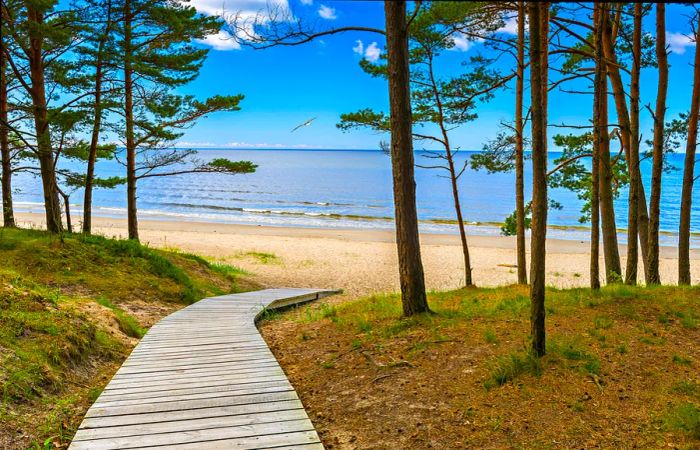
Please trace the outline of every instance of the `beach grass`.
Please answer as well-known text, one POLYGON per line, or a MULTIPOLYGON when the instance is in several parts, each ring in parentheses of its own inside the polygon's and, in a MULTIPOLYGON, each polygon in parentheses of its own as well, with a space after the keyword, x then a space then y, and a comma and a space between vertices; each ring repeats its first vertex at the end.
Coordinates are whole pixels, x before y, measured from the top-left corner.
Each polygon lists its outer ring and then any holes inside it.
POLYGON ((0 229, 0 339, 0 434, 14 437, 20 448, 43 446, 47 439, 52 447, 68 442, 86 410, 126 357, 136 338, 142 337, 149 326, 163 316, 202 297, 238 291, 241 271, 232 267, 213 263, 195 255, 153 249, 131 241, 109 239, 97 236, 55 235, 36 230, 0 229))

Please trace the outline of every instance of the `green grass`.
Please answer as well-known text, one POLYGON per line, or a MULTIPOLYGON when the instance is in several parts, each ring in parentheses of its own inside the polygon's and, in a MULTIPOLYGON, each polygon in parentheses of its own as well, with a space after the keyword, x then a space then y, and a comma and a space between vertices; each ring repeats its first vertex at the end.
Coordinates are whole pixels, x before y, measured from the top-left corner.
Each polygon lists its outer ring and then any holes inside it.
POLYGON ((113 312, 121 330, 128 336, 136 338, 140 338, 144 336, 147 330, 141 327, 135 318, 132 317, 120 308, 113 304, 105 297, 98 297, 96 300, 99 304, 109 309, 113 312))
POLYGON ((20 430, 27 447, 33 441, 42 446, 47 437, 63 442, 71 436, 84 410, 100 391, 103 383, 111 377, 111 371, 103 378, 101 372, 115 370, 128 353, 128 341, 121 334, 139 339, 147 330, 127 310, 126 305, 181 303, 187 304, 208 296, 238 291, 237 278, 243 272, 233 267, 211 263, 197 255, 153 249, 133 241, 108 239, 101 236, 65 235, 59 236, 36 230, 0 229, 0 328, 0 393, 2 400, 0 411, 0 433, 20 430), (96 307, 94 302, 108 308, 120 327, 116 333, 97 315, 92 314, 96 307))
POLYGON ((239 254, 242 257, 249 257, 256 260, 262 264, 275 264, 280 262, 278 256, 272 253, 253 251, 249 251, 247 252, 243 252, 239 254))
POLYGON ((663 418, 664 425, 669 429, 680 430, 688 434, 695 439, 700 439, 700 406, 693 403, 683 403, 669 409, 663 418))
POLYGON ((490 363, 489 378, 484 382, 484 387, 488 389, 497 386, 501 386, 524 375, 539 376, 542 374, 542 361, 528 352, 514 352, 493 359, 490 363))

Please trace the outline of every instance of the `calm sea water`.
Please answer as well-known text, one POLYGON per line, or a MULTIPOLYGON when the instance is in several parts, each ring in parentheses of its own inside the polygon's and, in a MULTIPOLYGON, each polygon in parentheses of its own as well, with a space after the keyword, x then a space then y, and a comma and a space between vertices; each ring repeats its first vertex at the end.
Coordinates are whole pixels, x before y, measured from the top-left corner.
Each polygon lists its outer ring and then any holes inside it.
MULTIPOLYGON (((199 155, 201 160, 220 158, 250 160, 259 165, 258 172, 248 175, 198 174, 140 180, 138 198, 141 219, 149 218, 282 226, 360 228, 392 228, 391 218, 393 213, 390 158, 380 151, 273 150, 202 150, 199 155)), ((464 215, 470 223, 469 233, 499 235, 498 226, 475 226, 476 222, 501 222, 514 208, 514 174, 494 174, 468 169, 459 181, 464 215)), ((418 208, 422 231, 455 233, 455 225, 430 223, 429 220, 451 220, 455 218, 449 182, 442 170, 416 168, 418 208)), ((661 213, 661 230, 672 234, 663 236, 665 244, 672 244, 678 227, 682 170, 664 174, 661 213)), ((550 189, 550 197, 562 204, 564 209, 549 211, 549 224, 576 227, 586 224, 579 223, 581 202, 571 191, 550 189)), ((19 175, 15 179, 17 211, 42 213, 40 182, 30 175, 19 175)), ((94 213, 99 216, 122 217, 126 214, 125 186, 112 190, 97 190, 94 196, 94 213)), ((589 232, 579 229, 550 229, 548 237, 586 240, 589 232)), ((623 192, 616 204, 617 225, 623 229, 627 224, 627 192, 623 192)), ((114 161, 98 163, 98 173, 103 176, 123 175, 123 167, 114 161)), ((700 198, 696 196, 692 216, 692 231, 700 233, 700 198)), ((79 191, 72 195, 75 213, 79 212, 83 193, 79 191)), ((670 163, 681 168, 684 154, 670 155, 670 163)), ((646 185, 649 181, 650 163, 644 162, 642 167, 646 185)), ((530 190, 530 166, 526 163, 526 196, 530 190)), ((428 163, 421 152, 416 153, 417 162, 428 163)), ((474 153, 463 152, 457 157, 462 161, 474 153)), ((550 165, 559 154, 550 153, 550 165)), ((695 238, 694 246, 700 247, 700 238, 695 238)))

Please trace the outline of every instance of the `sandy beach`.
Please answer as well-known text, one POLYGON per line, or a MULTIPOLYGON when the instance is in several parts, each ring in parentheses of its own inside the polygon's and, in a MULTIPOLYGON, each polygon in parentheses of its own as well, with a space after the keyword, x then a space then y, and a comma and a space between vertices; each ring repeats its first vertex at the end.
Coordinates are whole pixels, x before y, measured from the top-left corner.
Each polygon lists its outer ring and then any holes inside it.
MULTIPOLYGON (((311 287, 344 289, 347 297, 398 290, 397 261, 392 230, 352 230, 272 227, 179 221, 140 220, 140 235, 142 242, 155 247, 173 248, 202 255, 246 270, 251 273, 255 281, 266 287, 311 287)), ((517 279, 515 263, 515 237, 469 236, 474 282, 480 286, 495 286, 514 283, 517 279)), ((458 288, 463 281, 461 249, 457 235, 422 234, 421 239, 423 260, 428 288, 434 290, 458 288)), ((547 284, 557 287, 587 286, 589 281, 589 242, 549 239, 548 244, 547 267, 547 284)), ((95 232, 110 237, 126 237, 126 220, 97 217, 93 219, 95 232)), ((661 274, 663 283, 672 284, 676 281, 677 267, 674 248, 662 248, 661 274)), ((38 214, 19 214, 17 218, 21 227, 43 227, 43 217, 38 214)), ((700 282, 700 263, 693 265, 692 279, 694 284, 700 282)), ((695 261, 700 260, 700 250, 693 250, 691 256, 695 261)), ((626 254, 623 246, 620 255, 626 254)))

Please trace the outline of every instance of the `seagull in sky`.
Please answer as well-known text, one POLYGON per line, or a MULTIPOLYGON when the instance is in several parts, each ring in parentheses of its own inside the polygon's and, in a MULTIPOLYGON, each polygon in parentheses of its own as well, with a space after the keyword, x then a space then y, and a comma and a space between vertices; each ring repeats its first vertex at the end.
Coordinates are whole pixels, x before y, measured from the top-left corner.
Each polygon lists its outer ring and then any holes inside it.
POLYGON ((309 126, 313 121, 317 119, 317 117, 314 117, 299 125, 294 128, 294 129, 290 131, 293 132, 300 128, 307 126, 309 126))

